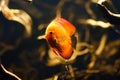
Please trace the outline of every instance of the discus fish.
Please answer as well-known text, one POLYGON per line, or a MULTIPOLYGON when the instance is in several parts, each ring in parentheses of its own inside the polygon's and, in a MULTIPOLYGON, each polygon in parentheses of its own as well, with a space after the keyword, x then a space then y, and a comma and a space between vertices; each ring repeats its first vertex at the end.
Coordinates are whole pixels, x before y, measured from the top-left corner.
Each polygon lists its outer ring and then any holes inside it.
POLYGON ((55 18, 47 27, 45 34, 45 38, 50 46, 51 46, 52 49, 55 54, 60 56, 65 59, 68 59, 72 56, 73 52, 73 46, 74 44, 73 39, 76 40, 76 39, 77 38, 73 37, 75 33, 76 29, 74 25, 73 25, 69 22, 66 20, 62 18, 55 18))

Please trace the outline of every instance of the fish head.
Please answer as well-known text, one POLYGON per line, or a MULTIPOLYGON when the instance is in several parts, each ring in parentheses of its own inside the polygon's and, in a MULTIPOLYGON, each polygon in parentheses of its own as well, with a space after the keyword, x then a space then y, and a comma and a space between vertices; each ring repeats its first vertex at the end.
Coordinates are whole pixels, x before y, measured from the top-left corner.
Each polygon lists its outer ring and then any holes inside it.
POLYGON ((62 20, 58 19, 56 21, 56 19, 52 21, 47 27, 45 35, 45 38, 50 46, 53 50, 54 53, 60 56, 65 59, 69 59, 72 55, 73 54, 72 39, 71 37, 75 29, 75 27, 74 29, 72 25, 71 27, 71 24, 67 21, 63 19, 62 20), (71 28, 72 26, 73 31, 70 29, 68 28, 71 28), (63 20, 63 24, 62 22, 63 20))

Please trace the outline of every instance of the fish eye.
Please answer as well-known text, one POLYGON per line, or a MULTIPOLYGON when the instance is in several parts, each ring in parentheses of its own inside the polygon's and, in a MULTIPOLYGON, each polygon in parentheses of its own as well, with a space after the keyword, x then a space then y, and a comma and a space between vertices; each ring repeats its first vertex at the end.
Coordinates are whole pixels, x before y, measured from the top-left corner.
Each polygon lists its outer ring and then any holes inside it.
POLYGON ((48 33, 53 34, 52 30, 51 32, 48 33))

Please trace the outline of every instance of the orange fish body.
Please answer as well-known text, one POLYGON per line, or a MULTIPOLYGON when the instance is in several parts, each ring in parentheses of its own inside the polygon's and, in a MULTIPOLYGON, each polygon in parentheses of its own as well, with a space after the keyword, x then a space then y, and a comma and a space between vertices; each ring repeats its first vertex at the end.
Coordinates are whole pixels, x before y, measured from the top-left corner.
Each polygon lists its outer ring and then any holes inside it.
POLYGON ((45 37, 48 43, 52 48, 55 54, 59 55, 64 58, 67 59, 68 59, 72 56, 73 52, 72 42, 71 37, 75 32, 76 29, 75 28, 71 23, 66 20, 62 18, 57 18, 53 20, 48 26, 46 30, 45 37))

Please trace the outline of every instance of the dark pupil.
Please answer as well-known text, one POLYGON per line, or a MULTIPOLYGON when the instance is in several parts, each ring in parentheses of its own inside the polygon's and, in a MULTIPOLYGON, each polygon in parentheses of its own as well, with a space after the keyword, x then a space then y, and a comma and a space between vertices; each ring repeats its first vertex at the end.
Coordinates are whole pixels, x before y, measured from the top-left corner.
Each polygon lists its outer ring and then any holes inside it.
POLYGON ((53 34, 53 32, 50 32, 50 34, 53 34))

